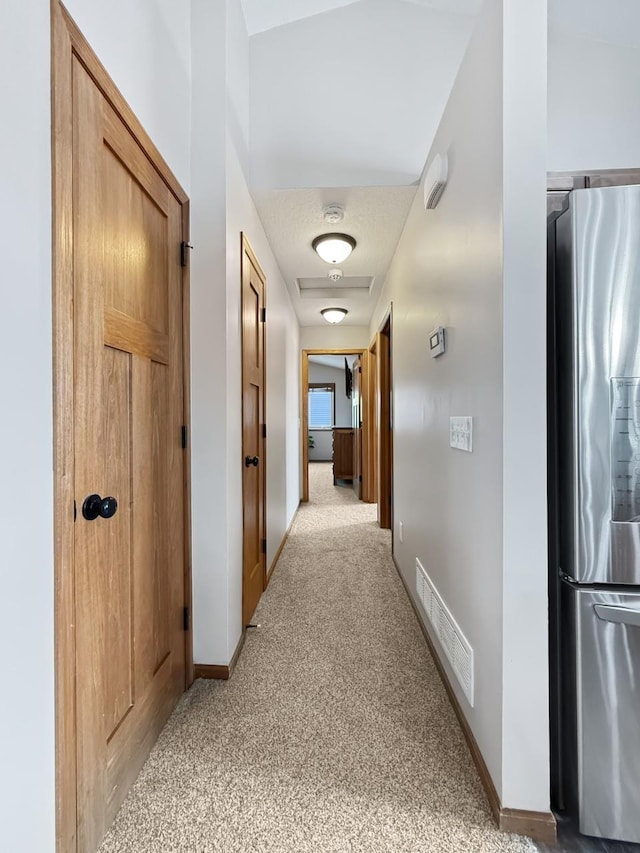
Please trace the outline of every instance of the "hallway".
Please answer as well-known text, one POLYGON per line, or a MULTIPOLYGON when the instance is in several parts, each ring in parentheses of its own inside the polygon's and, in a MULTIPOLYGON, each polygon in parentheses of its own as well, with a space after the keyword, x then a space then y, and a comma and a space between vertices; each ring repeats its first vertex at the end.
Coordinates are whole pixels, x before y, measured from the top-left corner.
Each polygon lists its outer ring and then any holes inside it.
POLYGON ((101 853, 191 853, 263 851, 395 853, 414 851, 441 853, 529 853, 537 849, 531 841, 497 832, 464 740, 390 556, 390 535, 376 526, 376 506, 358 502, 349 487, 333 487, 330 463, 310 465, 310 503, 301 507, 271 583, 253 619, 262 626, 250 632, 231 681, 197 681, 172 716, 102 846, 101 853))

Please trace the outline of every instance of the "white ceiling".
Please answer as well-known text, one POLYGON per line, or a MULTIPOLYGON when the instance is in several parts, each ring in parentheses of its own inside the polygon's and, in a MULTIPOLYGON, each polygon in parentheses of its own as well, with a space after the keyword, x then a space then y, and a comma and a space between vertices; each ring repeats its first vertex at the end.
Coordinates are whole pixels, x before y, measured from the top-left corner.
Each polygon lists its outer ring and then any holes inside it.
POLYGON ((272 29, 250 38, 250 127, 251 187, 273 189, 344 186, 397 186, 415 183, 419 178, 473 28, 474 17, 435 10, 426 4, 399 0, 362 0, 272 29))
MULTIPOLYGON (((250 137, 250 181, 256 204, 302 325, 324 325, 319 309, 334 304, 349 310, 348 325, 368 325, 465 49, 483 0, 241 0, 250 36, 250 137), (300 297, 296 279, 327 276, 328 268, 311 250, 311 239, 327 230, 344 230, 357 238, 358 248, 342 267, 345 277, 333 291, 329 279, 324 294, 300 297), (322 220, 322 206, 335 200, 346 204, 345 222, 331 229, 322 220), (372 288, 339 297, 335 290, 348 288, 350 277, 373 277, 372 288)), ((640 44, 640 0, 549 0, 550 32, 623 43, 640 44)))
POLYGON ((241 0, 248 32, 250 36, 309 17, 343 6, 349 5, 359 0, 241 0))
POLYGON ((368 326, 474 23, 472 14, 483 0, 242 0, 250 34, 250 188, 301 325, 325 325, 319 310, 334 304, 349 311, 345 324, 368 326), (331 230, 344 231, 354 236, 359 246, 342 266, 344 277, 335 289, 328 279, 321 296, 305 290, 302 298, 296 280, 303 278, 325 278, 330 268, 310 249, 313 237, 331 230), (337 227, 327 226, 322 217, 323 206, 334 201, 345 204, 346 217, 337 227), (353 277, 372 278, 372 286, 348 293, 353 277))
MULTIPOLYGON (((241 0, 248 32, 250 36, 306 18, 352 4, 361 0, 241 0)), ((421 6, 446 12, 469 14, 477 14, 484 0, 403 0, 421 6)))
POLYGON ((347 325, 364 325, 368 324, 416 191, 414 186, 404 187, 376 187, 255 191, 254 196, 261 220, 284 277, 301 325, 324 325, 320 310, 329 305, 346 308, 348 312, 347 325), (327 275, 332 266, 321 260, 311 247, 312 240, 319 234, 331 231, 347 232, 357 240, 357 246, 349 258, 339 266, 345 276, 335 289, 336 296, 318 298, 300 297, 296 279, 300 277, 318 277, 326 279, 327 289, 333 286, 327 275), (340 288, 349 286, 349 277, 373 276, 372 290, 362 289, 362 296, 344 298, 338 296, 340 288), (323 208, 332 201, 344 204, 345 218, 338 226, 328 226, 323 220, 323 208))

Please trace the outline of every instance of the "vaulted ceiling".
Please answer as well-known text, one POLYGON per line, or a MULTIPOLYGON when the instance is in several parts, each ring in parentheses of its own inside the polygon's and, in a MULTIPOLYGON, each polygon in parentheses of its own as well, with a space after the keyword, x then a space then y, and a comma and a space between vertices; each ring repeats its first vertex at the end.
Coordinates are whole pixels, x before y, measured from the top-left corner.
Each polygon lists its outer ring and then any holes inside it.
MULTIPOLYGON (((365 325, 369 322, 478 13, 483 0, 241 0, 250 40, 249 170, 252 193, 302 325, 323 325, 320 310, 330 302, 348 309, 347 324, 365 325), (344 204, 345 218, 338 228, 357 238, 357 248, 342 266, 344 278, 334 289, 319 287, 330 269, 312 252, 312 237, 333 229, 323 221, 323 206, 338 201, 344 204), (350 285, 368 283, 356 290, 350 285)), ((586 4, 581 0, 548 0, 551 32, 638 45, 640 6, 639 0, 618 0, 586 4)))
POLYGON ((251 188, 260 215, 302 325, 324 325, 320 310, 331 303, 348 309, 347 325, 368 325, 422 173, 423 167, 467 44, 481 0, 268 0, 242 0, 250 42, 249 168, 251 188), (330 268, 312 251, 311 242, 316 235, 333 230, 345 231, 357 239, 357 248, 342 266, 344 278, 334 286, 327 277, 330 268), (323 206, 336 201, 344 205, 344 220, 334 228, 323 221, 323 206))
MULTIPOLYGON (((280 26, 358 2, 360 0, 267 0, 242 0, 243 8, 248 32, 250 36, 280 26)), ((469 14, 477 14, 483 0, 405 0, 425 7, 447 12, 469 14)))

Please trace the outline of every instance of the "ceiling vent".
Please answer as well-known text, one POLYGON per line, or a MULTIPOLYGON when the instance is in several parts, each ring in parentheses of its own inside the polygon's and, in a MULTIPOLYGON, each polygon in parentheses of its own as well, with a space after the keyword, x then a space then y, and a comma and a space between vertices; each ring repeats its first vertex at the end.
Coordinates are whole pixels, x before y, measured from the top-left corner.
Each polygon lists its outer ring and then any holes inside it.
POLYGON ((435 209, 446 186, 448 175, 448 158, 446 154, 437 154, 431 164, 427 172, 424 184, 424 206, 426 210, 435 209))

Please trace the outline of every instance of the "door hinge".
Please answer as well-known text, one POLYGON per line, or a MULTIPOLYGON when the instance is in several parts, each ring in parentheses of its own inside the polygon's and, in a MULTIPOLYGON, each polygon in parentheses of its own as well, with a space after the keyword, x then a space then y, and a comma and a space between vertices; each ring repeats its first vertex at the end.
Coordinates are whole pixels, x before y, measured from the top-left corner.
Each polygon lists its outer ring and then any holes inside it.
POLYGON ((186 449, 188 445, 188 428, 186 425, 182 425, 181 430, 181 445, 182 449, 186 449))
POLYGON ((189 628, 189 609, 186 605, 183 609, 183 630, 188 632, 189 628))
POLYGON ((266 424, 262 424, 262 438, 265 439, 266 439, 267 435, 267 431, 266 424))
POLYGON ((183 241, 180 248, 180 261, 182 267, 188 267, 188 257, 189 259, 188 251, 194 248, 189 242, 183 241))
POLYGON ((267 549, 267 542, 266 538, 263 538, 262 541, 262 553, 265 553, 266 555, 267 549))
POLYGON ((264 323, 266 322, 266 308, 264 307, 260 309, 260 320, 263 324, 264 323))

